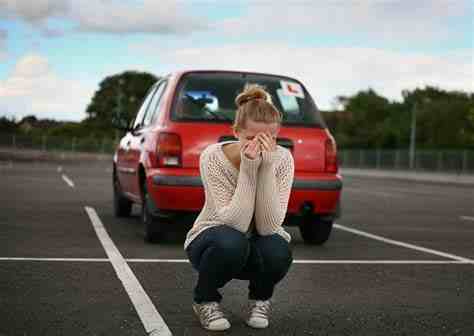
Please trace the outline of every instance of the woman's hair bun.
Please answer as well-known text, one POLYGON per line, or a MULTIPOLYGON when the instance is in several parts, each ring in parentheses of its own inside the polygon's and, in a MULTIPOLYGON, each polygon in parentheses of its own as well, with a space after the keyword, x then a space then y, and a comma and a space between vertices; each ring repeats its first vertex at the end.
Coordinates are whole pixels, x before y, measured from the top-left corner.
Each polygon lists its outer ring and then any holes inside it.
POLYGON ((267 91, 266 91, 260 86, 256 84, 249 84, 251 85, 246 85, 243 92, 238 95, 235 100, 236 105, 239 107, 248 102, 249 101, 256 99, 262 99, 268 102, 272 102, 270 96, 267 91))

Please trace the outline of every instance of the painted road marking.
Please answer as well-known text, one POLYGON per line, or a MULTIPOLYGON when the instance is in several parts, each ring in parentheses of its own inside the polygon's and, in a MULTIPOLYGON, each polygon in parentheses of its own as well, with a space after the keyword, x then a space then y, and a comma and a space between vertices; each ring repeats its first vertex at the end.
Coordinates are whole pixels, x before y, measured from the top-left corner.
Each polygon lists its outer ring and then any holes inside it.
POLYGON ((76 262, 109 262, 109 259, 105 258, 34 258, 12 257, 0 257, 0 261, 48 261, 46 262, 53 261, 57 261, 76 262))
POLYGON ((98 237, 111 263, 131 300, 148 335, 153 336, 164 336, 172 335, 171 332, 149 297, 108 234, 96 212, 92 207, 84 207, 90 219, 98 237))
MULTIPOLYGON (((293 263, 300 264, 470 264, 474 263, 474 261, 463 261, 441 260, 352 260, 293 260, 293 263)), ((127 259, 128 262, 137 263, 187 263, 190 262, 186 259, 127 259)))
POLYGON ((467 220, 474 221, 474 217, 468 216, 461 216, 459 217, 463 220, 467 220))
POLYGON ((64 174, 62 174, 62 179, 72 188, 74 188, 75 187, 74 182, 70 179, 64 174))
POLYGON ((436 255, 447 258, 465 262, 470 263, 474 263, 474 260, 469 259, 452 254, 447 253, 419 246, 390 239, 380 236, 372 234, 362 231, 346 227, 338 224, 333 224, 334 228, 335 228, 369 238, 381 241, 386 243, 403 247, 436 255))
MULTIPOLYGON (((311 260, 300 260, 298 259, 293 261, 293 263, 300 264, 473 264, 474 262, 469 261, 447 260, 353 260, 349 259, 345 260, 317 260, 319 259, 311 260)), ((34 258, 12 257, 0 257, 0 261, 31 261, 60 262, 109 262, 109 259, 105 258, 34 258)), ((133 263, 189 263, 189 260, 185 259, 155 259, 133 258, 125 259, 126 262, 133 263)))

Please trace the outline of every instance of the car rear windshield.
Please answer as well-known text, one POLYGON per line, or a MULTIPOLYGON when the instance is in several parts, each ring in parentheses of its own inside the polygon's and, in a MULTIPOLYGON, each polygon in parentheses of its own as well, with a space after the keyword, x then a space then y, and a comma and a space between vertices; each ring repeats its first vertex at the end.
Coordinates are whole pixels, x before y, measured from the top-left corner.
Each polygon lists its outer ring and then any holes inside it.
POLYGON ((284 125, 295 125, 318 127, 326 127, 320 113, 305 88, 297 81, 291 78, 269 75, 245 73, 217 72, 196 72, 186 74, 180 81, 171 116, 172 120, 193 121, 200 121, 233 122, 236 110, 235 99, 238 94, 242 92, 246 84, 257 84, 263 86, 272 97, 273 104, 281 111, 284 125))

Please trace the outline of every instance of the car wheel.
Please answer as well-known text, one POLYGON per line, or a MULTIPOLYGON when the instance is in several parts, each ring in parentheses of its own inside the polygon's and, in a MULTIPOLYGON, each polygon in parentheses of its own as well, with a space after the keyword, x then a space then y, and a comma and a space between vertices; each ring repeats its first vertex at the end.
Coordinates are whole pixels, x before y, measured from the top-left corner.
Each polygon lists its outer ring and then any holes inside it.
POLYGON ((143 187, 143 197, 141 217, 142 224, 144 225, 144 237, 145 241, 150 243, 154 243, 158 242, 162 235, 162 232, 160 224, 157 218, 153 216, 152 212, 150 211, 151 207, 151 203, 152 201, 147 191, 146 184, 143 187))
POLYGON ((114 173, 113 182, 114 204, 114 213, 116 217, 129 217, 132 209, 132 202, 123 196, 121 187, 117 177, 116 177, 114 173))
POLYGON ((333 220, 324 220, 317 218, 311 217, 305 218, 301 221, 299 226, 301 235, 305 243, 312 245, 321 245, 325 243, 329 238, 332 230, 333 224, 333 220))

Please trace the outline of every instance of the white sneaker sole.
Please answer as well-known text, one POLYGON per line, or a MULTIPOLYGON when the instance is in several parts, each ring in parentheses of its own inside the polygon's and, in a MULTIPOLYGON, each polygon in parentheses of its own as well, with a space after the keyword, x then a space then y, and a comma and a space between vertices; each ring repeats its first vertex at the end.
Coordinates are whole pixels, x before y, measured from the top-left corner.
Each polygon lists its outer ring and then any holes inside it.
POLYGON ((250 327, 254 328, 255 329, 263 329, 268 327, 269 325, 268 319, 267 321, 262 320, 258 322, 256 321, 252 322, 248 319, 247 321, 246 319, 246 324, 250 327))
POLYGON ((223 321, 219 325, 209 326, 204 325, 199 318, 199 314, 196 309, 197 308, 193 307, 193 311, 194 311, 199 322, 204 329, 211 331, 224 331, 229 329, 231 325, 230 326, 230 322, 227 319, 223 318, 222 319, 223 321))

